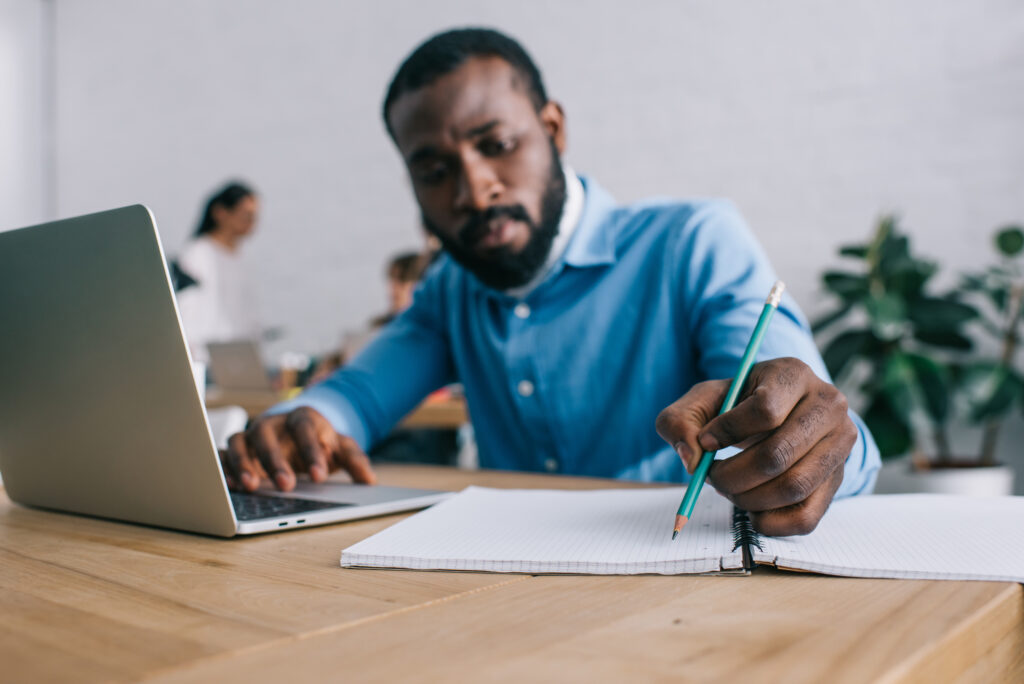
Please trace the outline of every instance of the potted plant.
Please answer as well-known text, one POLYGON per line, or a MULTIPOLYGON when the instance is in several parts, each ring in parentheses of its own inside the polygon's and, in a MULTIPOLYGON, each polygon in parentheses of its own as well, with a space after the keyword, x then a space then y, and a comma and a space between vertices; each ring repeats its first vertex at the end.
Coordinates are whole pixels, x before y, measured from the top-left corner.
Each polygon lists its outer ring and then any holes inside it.
POLYGON ((996 238, 1005 263, 966 277, 955 288, 938 294, 931 291, 938 264, 914 255, 908 237, 900 232, 896 217, 887 215, 880 220, 870 243, 841 247, 840 254, 857 262, 857 269, 823 273, 824 287, 840 300, 837 308, 813 323, 815 334, 834 331, 822 350, 826 365, 838 384, 853 386, 849 394, 875 438, 884 460, 904 456, 903 460, 884 464, 877 491, 948 491, 1007 494, 1012 490, 1012 469, 995 464, 994 452, 1001 422, 1011 407, 1024 401, 1024 383, 1013 365, 1021 314, 1021 270, 1018 258, 1024 248, 1024 233, 1015 227, 1002 230, 996 238), (969 455, 955 453, 952 426, 971 422, 983 424, 979 450, 969 455), (995 361, 979 356, 970 333, 979 327, 999 337, 1003 354, 995 361), (846 323, 842 331, 834 332, 839 322, 846 323))

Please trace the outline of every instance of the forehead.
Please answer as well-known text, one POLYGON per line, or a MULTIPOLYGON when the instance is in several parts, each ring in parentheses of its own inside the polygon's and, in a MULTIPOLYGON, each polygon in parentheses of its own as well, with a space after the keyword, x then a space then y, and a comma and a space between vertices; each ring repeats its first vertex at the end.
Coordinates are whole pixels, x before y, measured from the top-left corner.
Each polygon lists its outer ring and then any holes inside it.
POLYGON ((521 75, 503 59, 496 57, 481 57, 468 60, 454 71, 425 86, 402 95, 391 107, 389 118, 399 149, 406 154, 425 144, 437 144, 445 140, 454 141, 465 137, 475 128, 495 122, 512 124, 536 119, 536 111, 521 75))

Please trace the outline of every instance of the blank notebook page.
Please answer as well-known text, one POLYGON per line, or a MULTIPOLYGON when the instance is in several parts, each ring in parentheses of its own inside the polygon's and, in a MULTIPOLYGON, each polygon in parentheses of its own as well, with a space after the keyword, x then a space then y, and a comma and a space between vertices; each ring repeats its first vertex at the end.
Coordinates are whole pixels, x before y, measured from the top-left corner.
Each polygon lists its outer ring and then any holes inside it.
POLYGON ((814 532, 804 537, 765 538, 760 541, 764 552, 754 552, 755 561, 774 563, 780 567, 845 576, 890 578, 988 580, 1024 582, 1024 497, 1004 497, 982 498, 946 495, 912 494, 855 497, 834 502, 814 532))
POLYGON ((470 487, 457 495, 342 551, 341 566, 535 573, 628 574, 676 574, 709 572, 741 567, 740 552, 732 553, 731 503, 710 489, 705 487, 691 521, 675 541, 671 540, 672 525, 684 488, 596 490, 592 491, 510 490, 470 487))

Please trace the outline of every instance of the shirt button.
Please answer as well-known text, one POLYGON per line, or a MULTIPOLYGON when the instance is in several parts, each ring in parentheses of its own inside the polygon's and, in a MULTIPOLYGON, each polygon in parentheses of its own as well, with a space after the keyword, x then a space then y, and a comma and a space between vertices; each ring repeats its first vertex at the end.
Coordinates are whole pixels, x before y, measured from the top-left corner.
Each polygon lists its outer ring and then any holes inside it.
POLYGON ((531 310, 529 306, 525 303, 518 303, 514 309, 514 313, 517 317, 521 319, 525 319, 530 316, 531 310))
POLYGON ((532 395, 534 391, 534 387, 533 383, 528 380, 523 380, 518 383, 517 390, 520 395, 524 397, 528 397, 532 395))
POLYGON ((559 461, 555 458, 551 457, 544 460, 544 467, 546 471, 551 472, 556 472, 559 467, 559 461))

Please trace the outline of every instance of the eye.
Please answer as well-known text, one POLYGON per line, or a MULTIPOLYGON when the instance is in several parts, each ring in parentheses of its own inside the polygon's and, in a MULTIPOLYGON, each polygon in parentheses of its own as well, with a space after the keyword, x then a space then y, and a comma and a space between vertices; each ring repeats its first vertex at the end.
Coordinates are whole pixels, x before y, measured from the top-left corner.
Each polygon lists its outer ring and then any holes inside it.
POLYGON ((447 177, 448 173, 447 165, 441 162, 437 162, 418 167, 415 171, 414 175, 418 183, 426 185, 435 185, 440 183, 447 177))
POLYGON ((489 138, 481 141, 479 148, 482 153, 488 156, 497 156, 510 153, 516 149, 517 142, 515 138, 509 137, 504 137, 500 138, 489 138))

